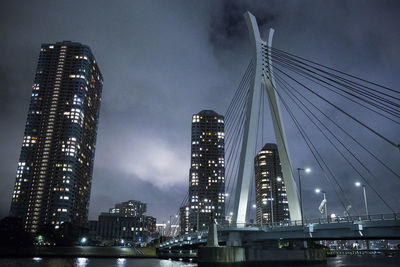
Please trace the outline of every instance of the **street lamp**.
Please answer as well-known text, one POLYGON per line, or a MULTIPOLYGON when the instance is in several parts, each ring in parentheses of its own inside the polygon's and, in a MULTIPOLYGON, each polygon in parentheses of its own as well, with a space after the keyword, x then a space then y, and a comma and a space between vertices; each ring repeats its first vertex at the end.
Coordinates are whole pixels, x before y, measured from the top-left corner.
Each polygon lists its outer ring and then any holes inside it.
POLYGON ((322 192, 323 196, 323 203, 325 212, 325 216, 327 219, 328 220, 327 204, 326 196, 326 192, 325 191, 321 191, 318 187, 317 189, 316 187, 315 192, 318 194, 322 192))
POLYGON ((355 182, 355 186, 358 187, 362 186, 363 190, 364 200, 365 208, 367 217, 369 216, 368 209, 367 199, 366 192, 366 185, 362 184, 359 182, 355 182))
POLYGON ((87 242, 87 238, 86 237, 82 237, 80 243, 81 241, 81 245, 83 245, 87 242))
POLYGON ((300 200, 301 216, 302 225, 303 227, 304 223, 303 206, 302 191, 301 184, 301 171, 305 171, 307 173, 311 172, 311 169, 309 168, 303 169, 305 168, 297 168, 299 181, 299 190, 300 200))

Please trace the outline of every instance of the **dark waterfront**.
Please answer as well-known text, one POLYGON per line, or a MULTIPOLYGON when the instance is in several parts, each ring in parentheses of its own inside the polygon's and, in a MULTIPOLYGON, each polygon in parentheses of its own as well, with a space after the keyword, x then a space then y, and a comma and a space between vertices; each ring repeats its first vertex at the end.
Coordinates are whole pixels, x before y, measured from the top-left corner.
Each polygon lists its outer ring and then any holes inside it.
MULTIPOLYGON (((116 258, 5 258, 0 260, 0 267, 37 267, 41 266, 46 267, 54 266, 59 267, 128 267, 132 266, 137 267, 173 267, 177 266, 194 267, 198 265, 195 263, 190 263, 175 261, 155 259, 116 258)), ((347 267, 376 267, 380 266, 391 267, 400 266, 400 257, 372 256, 340 256, 332 258, 328 258, 327 264, 302 265, 300 264, 295 266, 309 266, 320 267, 324 266, 347 267)), ((282 266, 277 264, 268 264, 268 266, 282 266)))

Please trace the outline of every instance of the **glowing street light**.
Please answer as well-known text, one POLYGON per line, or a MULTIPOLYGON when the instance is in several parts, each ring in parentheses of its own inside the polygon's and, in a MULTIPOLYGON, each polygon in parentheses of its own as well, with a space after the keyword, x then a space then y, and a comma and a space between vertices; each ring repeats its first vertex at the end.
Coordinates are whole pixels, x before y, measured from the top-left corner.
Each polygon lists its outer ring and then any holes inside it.
POLYGON ((357 181, 356 183, 355 181, 355 186, 358 187, 362 186, 363 190, 364 199, 364 203, 367 217, 369 215, 368 210, 367 198, 366 193, 366 186, 357 181))
POLYGON ((301 184, 301 171, 305 171, 306 173, 310 173, 311 171, 311 169, 309 168, 303 169, 305 168, 297 168, 298 172, 299 184, 299 190, 300 200, 301 216, 302 225, 303 227, 304 223, 303 206, 302 191, 301 184))
POLYGON ((87 242, 87 238, 86 237, 82 237, 80 241, 81 243, 81 245, 83 245, 87 242))
POLYGON ((325 191, 321 191, 318 187, 317 189, 316 187, 315 192, 318 194, 322 192, 323 196, 323 200, 320 206, 320 210, 322 214, 322 212, 321 209, 323 205, 325 212, 325 216, 328 220, 327 204, 326 193, 325 191))

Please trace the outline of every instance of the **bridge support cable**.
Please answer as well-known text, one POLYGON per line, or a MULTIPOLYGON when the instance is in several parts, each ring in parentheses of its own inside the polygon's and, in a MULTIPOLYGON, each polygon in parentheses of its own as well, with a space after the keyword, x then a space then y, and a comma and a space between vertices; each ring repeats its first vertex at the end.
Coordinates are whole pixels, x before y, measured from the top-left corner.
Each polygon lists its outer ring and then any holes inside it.
MULTIPOLYGON (((342 187, 333 173, 319 152, 297 119, 278 91, 274 85, 274 89, 289 115, 294 123, 296 127, 306 144, 323 173, 327 180, 330 181, 330 179, 326 173, 326 171, 328 172, 335 182, 341 193, 344 200, 349 204, 352 204, 346 196, 342 187)), ((335 192, 344 209, 346 209, 347 206, 339 195, 334 187, 335 192)))
POLYGON ((378 197, 390 211, 394 213, 393 209, 384 199, 374 187, 368 182, 367 178, 363 175, 337 146, 332 141, 315 121, 316 119, 319 123, 347 152, 378 182, 378 179, 369 169, 366 165, 362 163, 354 153, 348 149, 346 145, 340 140, 338 138, 309 108, 299 99, 281 82, 281 78, 276 75, 283 91, 292 101, 306 116, 321 133, 328 141, 332 146, 342 157, 350 166, 362 179, 374 192, 378 197), (300 107, 299 102, 301 105, 300 107), (307 110, 308 112, 304 111, 307 110))
POLYGON ((289 64, 294 67, 305 71, 312 74, 317 75, 322 78, 361 95, 374 101, 379 101, 383 105, 393 106, 399 108, 400 104, 392 101, 400 101, 400 98, 384 93, 369 87, 364 87, 360 84, 353 81, 348 80, 342 77, 325 71, 319 68, 316 68, 295 59, 290 59, 281 54, 272 52, 268 54, 277 61, 280 61, 284 63, 289 64))
MULTIPOLYGON (((242 122, 237 129, 236 132, 235 136, 231 139, 235 141, 233 141, 233 145, 231 148, 228 156, 227 161, 226 167, 227 173, 226 177, 229 177, 228 181, 227 190, 229 194, 228 205, 229 206, 230 205, 230 201, 233 197, 234 188, 237 177, 237 165, 239 158, 239 149, 243 134, 243 127, 244 123, 242 122)), ((245 117, 245 113, 243 110, 243 113, 239 116, 241 117, 243 121, 245 117)))
MULTIPOLYGON (((376 95, 366 96, 367 100, 359 96, 361 95, 365 95, 365 93, 357 89, 355 89, 348 85, 340 83, 334 80, 315 72, 309 73, 309 70, 290 61, 283 59, 279 56, 271 54, 270 55, 275 58, 274 63, 278 64, 307 79, 308 79, 315 83, 322 82, 318 84, 329 90, 337 94, 374 112, 381 115, 383 115, 375 110, 371 109, 367 107, 363 104, 354 100, 353 98, 363 102, 391 115, 399 119, 400 112, 394 107, 392 107, 386 103, 378 102, 380 97, 376 95), (342 93, 349 95, 349 96, 342 95, 342 93), (354 90, 358 90, 358 91, 354 92, 354 90), (338 91, 343 92, 339 93, 338 91)), ((397 103, 391 102, 397 107, 399 106, 397 103)))
POLYGON ((170 218, 170 224, 169 233, 168 231, 169 236, 173 236, 172 229, 172 225, 176 225, 179 224, 180 214, 180 208, 186 206, 186 205, 190 205, 189 197, 189 193, 187 190, 187 192, 179 207, 177 213, 175 214, 179 216, 177 217, 170 218))
POLYGON ((240 125, 243 121, 242 114, 243 110, 245 107, 249 92, 250 82, 250 78, 252 74, 252 70, 250 69, 249 73, 243 77, 242 81, 244 82, 240 88, 239 92, 236 99, 235 98, 235 103, 232 107, 230 114, 227 114, 225 118, 225 136, 226 134, 225 151, 231 152, 230 148, 234 139, 230 137, 236 136, 236 131, 240 125))
MULTIPOLYGON (((302 131, 300 126, 299 125, 296 121, 294 116, 286 105, 284 106, 295 125, 301 136, 305 142, 308 148, 312 154, 318 165, 322 171, 325 178, 331 186, 340 202, 341 202, 342 206, 346 209, 346 204, 345 206, 344 202, 349 202, 346 197, 344 192, 335 176, 331 175, 333 177, 329 177, 326 170, 325 169, 318 158, 319 154, 320 153, 314 152, 316 149, 314 145, 313 145, 311 141, 308 137, 305 132, 302 131), (337 186, 340 190, 340 192, 339 193, 336 187, 337 186), (334 185, 335 183, 336 185, 335 187, 334 185)), ((281 79, 279 75, 275 74, 276 79, 277 77, 277 83, 281 85, 281 79)), ((283 101, 281 97, 279 93, 278 95, 282 102, 283 103, 284 99, 283 101)))
POLYGON ((288 57, 298 59, 315 65, 320 67, 343 75, 356 80, 372 85, 376 86, 387 91, 395 93, 400 94, 400 91, 384 86, 381 85, 374 82, 363 79, 336 69, 331 67, 325 66, 319 63, 317 63, 299 56, 290 53, 273 47, 269 47, 275 52, 280 53, 285 55, 288 57))
POLYGON ((353 136, 341 126, 332 119, 327 114, 314 104, 306 97, 302 94, 293 86, 289 83, 283 79, 279 78, 287 85, 285 86, 291 87, 287 91, 292 93, 294 95, 292 92, 296 92, 296 94, 306 101, 309 104, 320 113, 347 136, 354 142, 358 145, 371 156, 385 168, 394 175, 398 178, 400 179, 400 175, 397 173, 391 168, 382 160, 362 144, 353 136))
MULTIPOLYGON (((362 103, 356 101, 356 100, 349 97, 341 93, 336 91, 324 84, 320 82, 313 80, 309 77, 296 70, 292 70, 293 72, 302 77, 310 80, 316 84, 336 94, 341 96, 346 99, 363 107, 397 124, 400 125, 400 122, 397 121, 378 111, 373 109, 362 103)), ((390 115, 395 116, 397 116, 398 115, 392 114, 390 115)), ((290 66, 288 69, 291 70, 290 66)), ((373 102, 371 105, 374 106, 373 102)))
MULTIPOLYGON (((253 59, 249 64, 245 74, 242 79, 239 86, 234 98, 229 106, 227 113, 225 117, 225 123, 226 127, 225 131, 226 135, 225 149, 226 153, 225 158, 226 173, 225 177, 229 177, 228 179, 228 185, 226 188, 229 192, 229 188, 232 178, 231 178, 233 166, 231 159, 232 159, 232 154, 236 156, 237 144, 239 140, 240 130, 242 126, 244 119, 244 112, 249 91, 250 83, 250 77, 252 77, 254 70, 253 59)), ((236 160, 232 161, 235 162, 236 160)))
MULTIPOLYGON (((227 174, 229 178, 230 176, 228 183, 228 190, 229 194, 232 194, 233 188, 235 184, 236 183, 231 183, 233 179, 232 178, 232 177, 236 178, 237 174, 237 172, 235 172, 235 166, 237 166, 237 162, 239 159, 240 150, 239 152, 240 143, 242 139, 243 132, 243 128, 245 116, 246 102, 245 104, 242 108, 241 112, 239 116, 239 122, 236 127, 234 131, 234 135, 232 135, 231 140, 232 145, 231 146, 228 152, 227 162, 226 164, 227 174)), ((228 199, 230 200, 232 197, 228 199)))
POLYGON ((367 125, 350 114, 324 97, 320 95, 310 88, 304 84, 294 79, 289 75, 282 71, 282 70, 275 66, 275 69, 304 88, 333 107, 347 116, 380 138, 389 144, 395 147, 395 148, 399 148, 399 146, 394 142, 380 133, 376 131, 367 125))
POLYGON ((225 150, 228 155, 227 166, 230 162, 230 156, 232 155, 233 151, 232 147, 235 147, 237 139, 236 136, 239 134, 241 126, 244 120, 244 112, 249 92, 249 82, 243 88, 243 93, 240 94, 240 98, 236 102, 234 114, 235 116, 230 120, 225 120, 227 126, 225 131, 226 135, 225 150))
POLYGON ((366 105, 367 104, 374 107, 379 110, 385 112, 393 117, 400 118, 400 111, 383 103, 376 103, 376 99, 373 97, 368 97, 369 99, 365 99, 360 97, 357 93, 352 93, 345 90, 348 86, 343 86, 332 84, 332 81, 327 81, 317 77, 317 76, 306 72, 305 70, 292 65, 289 63, 277 59, 274 63, 286 68, 291 71, 302 77, 307 79, 323 87, 328 90, 345 98, 375 113, 388 119, 397 124, 400 124, 399 122, 378 111, 371 108, 366 105), (367 103, 366 104, 356 101, 357 100, 367 103), (344 94, 350 95, 350 97, 345 95, 344 94))
POLYGON ((229 125, 231 121, 238 117, 235 116, 236 112, 237 114, 238 108, 237 107, 241 105, 237 103, 241 100, 243 100, 243 94, 247 92, 248 90, 251 77, 253 75, 254 69, 254 60, 252 59, 249 64, 244 75, 243 76, 236 91, 232 100, 228 107, 227 111, 225 115, 225 120, 228 124, 229 125))
POLYGON ((314 108, 318 111, 327 119, 339 129, 354 142, 359 146, 378 162, 385 168, 395 176, 400 179, 400 175, 386 164, 386 163, 372 152, 365 146, 362 144, 352 135, 341 126, 332 119, 323 111, 317 106, 310 101, 309 99, 299 92, 299 90, 284 79, 280 78, 282 80, 281 81, 285 82, 288 87, 290 87, 289 91, 296 92, 298 96, 299 96, 303 99, 314 108))
MULTIPOLYGON (((225 157, 226 159, 226 173, 225 177, 228 178, 228 183, 225 190, 229 193, 228 203, 225 207, 227 211, 230 207, 230 201, 233 197, 234 186, 237 178, 237 170, 236 166, 239 159, 239 146, 243 133, 243 128, 245 116, 245 112, 246 108, 250 89, 249 78, 246 83, 243 87, 243 92, 240 96, 237 101, 236 109, 236 118, 235 122, 230 124, 232 125, 226 133, 226 143, 225 147, 227 152, 225 157)), ((253 69, 248 76, 252 76, 253 69)))

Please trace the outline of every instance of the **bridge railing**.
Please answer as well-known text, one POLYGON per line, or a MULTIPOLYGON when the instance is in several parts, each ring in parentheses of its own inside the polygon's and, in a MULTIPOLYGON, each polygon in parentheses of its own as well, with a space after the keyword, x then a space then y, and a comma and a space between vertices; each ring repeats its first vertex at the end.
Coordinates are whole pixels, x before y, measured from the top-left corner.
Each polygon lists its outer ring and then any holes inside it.
POLYGON ((255 227, 259 228, 262 227, 268 227, 272 228, 294 226, 306 226, 312 224, 326 224, 341 223, 364 222, 372 221, 395 220, 400 220, 400 213, 391 213, 389 214, 377 214, 371 215, 351 216, 347 216, 331 218, 332 217, 324 218, 320 218, 304 219, 304 223, 300 220, 290 221, 285 221, 270 223, 272 222, 264 223, 230 223, 219 225, 223 228, 232 228, 255 227))
POLYGON ((190 244, 200 242, 204 242, 208 235, 208 231, 206 230, 204 231, 200 231, 187 234, 174 237, 171 237, 167 240, 159 245, 159 247, 166 247, 173 246, 179 244, 190 244))
MULTIPOLYGON (((391 214, 380 214, 356 216, 349 216, 330 218, 325 218, 305 219, 303 225, 301 221, 298 220, 294 221, 288 221, 269 223, 260 224, 254 223, 241 223, 243 224, 231 223, 217 225, 219 229, 248 228, 250 231, 252 227, 256 230, 268 228, 273 229, 283 227, 307 226, 315 224, 335 224, 346 223, 369 222, 391 220, 396 220, 400 221, 400 213, 393 213, 391 214)), ((159 245, 160 248, 167 247, 171 247, 179 245, 201 243, 207 241, 208 231, 201 231, 175 237, 172 237, 168 240, 159 245)))

